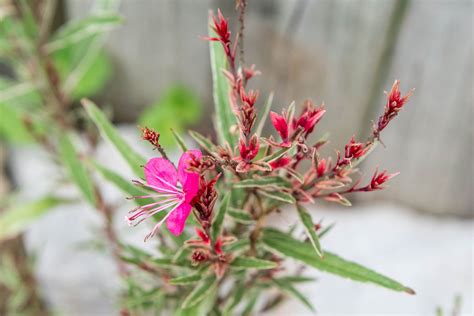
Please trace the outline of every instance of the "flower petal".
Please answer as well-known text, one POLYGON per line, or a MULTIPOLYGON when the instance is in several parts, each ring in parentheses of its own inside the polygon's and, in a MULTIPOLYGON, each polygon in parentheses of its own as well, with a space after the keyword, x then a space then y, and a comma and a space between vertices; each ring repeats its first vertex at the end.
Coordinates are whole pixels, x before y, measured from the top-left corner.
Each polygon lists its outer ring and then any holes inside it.
POLYGON ((184 226, 192 208, 190 204, 186 203, 184 203, 179 206, 170 214, 169 215, 166 221, 167 226, 170 232, 176 236, 179 236, 182 232, 184 230, 184 226))
POLYGON ((178 166, 178 178, 181 183, 183 187, 183 190, 185 194, 185 202, 188 203, 192 200, 197 193, 199 188, 199 174, 195 172, 190 172, 187 170, 189 166, 190 162, 193 158, 199 159, 203 156, 200 150, 187 150, 181 157, 178 166))
POLYGON ((176 192, 176 186, 178 179, 177 171, 173 164, 167 160, 163 158, 151 158, 147 163, 144 168, 145 176, 147 183, 155 187, 155 190, 162 193, 165 192, 169 193, 176 192))

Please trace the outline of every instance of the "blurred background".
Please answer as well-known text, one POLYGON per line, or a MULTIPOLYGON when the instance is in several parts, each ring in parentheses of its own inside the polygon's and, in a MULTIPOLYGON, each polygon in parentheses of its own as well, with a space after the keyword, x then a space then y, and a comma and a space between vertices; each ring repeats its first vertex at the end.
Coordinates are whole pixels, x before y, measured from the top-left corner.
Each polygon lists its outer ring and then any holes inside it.
MULTIPOLYGON (((318 127, 320 137, 326 130, 331 134, 328 156, 341 149, 354 133, 359 140, 368 137, 373 121, 383 111, 385 96, 395 79, 400 79, 402 93, 414 87, 415 92, 404 110, 382 135, 386 148, 380 146, 360 168, 370 174, 375 167, 401 172, 387 190, 363 196, 350 211, 318 205, 315 214, 339 225, 327 240, 328 247, 348 253, 349 258, 368 264, 406 282, 417 290, 418 296, 405 298, 381 290, 322 277, 321 282, 306 289, 321 314, 433 314, 437 306, 451 306, 455 295, 462 296, 464 314, 473 315, 473 220, 474 216, 473 171, 473 2, 468 0, 330 1, 302 0, 249 0, 246 12, 244 45, 246 64, 255 64, 262 74, 249 85, 261 91, 260 106, 271 91, 275 92, 274 109, 281 109, 294 100, 299 106, 306 99, 325 104, 327 113, 318 127), (348 301, 341 305, 340 296, 348 301)), ((101 44, 77 96, 90 95, 109 112, 124 135, 132 141, 136 138, 136 122, 164 131, 172 127, 180 131, 191 128, 212 136, 212 86, 207 43, 198 37, 207 33, 208 9, 220 8, 237 32, 238 18, 234 1, 150 0, 122 0, 116 9, 125 20, 101 44)), ((113 294, 117 286, 106 257, 70 248, 89 238, 88 221, 97 221, 92 214, 84 220, 84 206, 68 206, 33 224, 25 236, 26 251, 36 255, 36 273, 42 294, 53 308, 67 315, 114 314, 113 294)), ((12 188, 29 198, 47 186, 50 169, 38 149, 8 134, 6 109, 2 108, 0 135, 3 139, 0 150, 4 172, 1 187, 4 195, 12 188)), ((65 22, 86 17, 95 3, 91 0, 58 0, 54 12, 53 27, 58 28, 65 22)), ((110 165, 119 166, 103 143, 100 157, 110 165)), ((54 58, 66 73, 71 58, 65 53, 54 58)), ((303 316, 305 312, 290 304, 280 309, 281 316, 293 312, 303 316)), ((2 67, 2 75, 8 75, 8 67, 2 67)), ((165 146, 173 143, 164 135, 165 146)))

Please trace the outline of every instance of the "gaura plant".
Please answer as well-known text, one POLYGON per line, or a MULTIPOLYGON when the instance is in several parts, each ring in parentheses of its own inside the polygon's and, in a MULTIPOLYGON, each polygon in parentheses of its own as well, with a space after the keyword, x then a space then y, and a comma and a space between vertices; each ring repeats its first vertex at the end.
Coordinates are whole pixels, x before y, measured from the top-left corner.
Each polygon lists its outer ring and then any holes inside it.
POLYGON ((356 281, 375 284, 392 290, 414 294, 412 289, 392 279, 323 249, 320 240, 331 228, 315 222, 307 207, 319 199, 347 206, 352 205, 347 197, 348 193, 377 191, 384 188, 386 182, 398 174, 375 170, 369 182, 365 185, 355 169, 381 141, 381 133, 404 106, 412 92, 402 97, 396 80, 388 94, 384 111, 374 124, 368 141, 359 141, 352 135, 342 152, 338 151, 335 158, 323 157, 319 150, 328 143, 324 138, 312 144, 308 137, 315 132, 326 111, 323 105, 317 106, 306 100, 299 111, 293 102, 281 113, 271 111, 272 94, 258 114, 259 92, 247 88, 247 83, 259 73, 253 65, 248 67, 237 59, 239 35, 232 42, 228 22, 219 10, 216 16, 210 14, 210 33, 205 39, 210 42, 210 50, 213 81, 217 143, 194 131, 188 132, 199 148, 188 148, 179 134, 173 133, 182 154, 176 167, 160 144, 160 133, 146 127, 142 129, 143 139, 148 141, 160 155, 147 161, 129 148, 94 104, 87 100, 82 100, 86 110, 104 136, 114 144, 137 175, 132 185, 110 170, 97 164, 97 169, 106 178, 128 193, 137 205, 125 218, 131 226, 145 221, 153 226, 145 241, 158 243, 159 256, 130 245, 121 244, 118 250, 121 260, 127 262, 127 289, 123 310, 125 314, 149 309, 162 312, 172 310, 179 315, 230 315, 269 311, 282 301, 285 293, 294 296, 311 310, 315 310, 310 300, 297 289, 298 283, 314 281, 303 274, 306 266, 356 281), (304 237, 295 235, 295 227, 283 230, 266 226, 266 219, 275 212, 294 212, 298 219, 297 225, 305 229, 304 237), (266 121, 270 121, 279 137, 261 136, 266 121), (287 262, 293 260, 302 265, 296 269, 289 269, 287 262))

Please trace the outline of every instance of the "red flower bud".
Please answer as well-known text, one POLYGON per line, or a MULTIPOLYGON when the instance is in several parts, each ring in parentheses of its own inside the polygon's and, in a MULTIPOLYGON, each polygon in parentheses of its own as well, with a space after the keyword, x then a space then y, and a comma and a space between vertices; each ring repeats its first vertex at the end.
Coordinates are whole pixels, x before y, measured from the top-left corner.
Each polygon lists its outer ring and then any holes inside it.
POLYGON ((294 131, 299 127, 303 127, 306 136, 311 133, 314 129, 315 125, 320 121, 325 112, 323 106, 316 108, 310 100, 305 101, 305 106, 303 111, 299 118, 293 118, 292 127, 294 131))
POLYGON ((287 157, 281 157, 281 158, 274 161, 270 162, 270 167, 271 165, 273 171, 274 170, 287 166, 291 161, 291 158, 287 157))
POLYGON ((142 139, 145 140, 146 140, 155 147, 160 147, 159 141, 160 135, 160 134, 155 131, 154 130, 147 127, 143 128, 140 128, 142 133, 142 139))
POLYGON ((355 134, 351 139, 348 144, 345 145, 345 158, 350 160, 351 159, 357 159, 361 157, 368 151, 369 147, 367 146, 363 143, 356 143, 355 138, 355 134))
POLYGON ((379 174, 378 175, 378 170, 376 170, 371 180, 370 187, 369 185, 369 190, 380 190, 384 188, 382 185, 389 180, 399 174, 399 172, 391 174, 387 173, 387 171, 385 170, 379 174))
POLYGON ((279 134, 283 141, 283 142, 287 142, 288 140, 289 132, 288 128, 288 124, 286 120, 283 116, 276 113, 272 111, 270 114, 271 121, 273 125, 279 134))

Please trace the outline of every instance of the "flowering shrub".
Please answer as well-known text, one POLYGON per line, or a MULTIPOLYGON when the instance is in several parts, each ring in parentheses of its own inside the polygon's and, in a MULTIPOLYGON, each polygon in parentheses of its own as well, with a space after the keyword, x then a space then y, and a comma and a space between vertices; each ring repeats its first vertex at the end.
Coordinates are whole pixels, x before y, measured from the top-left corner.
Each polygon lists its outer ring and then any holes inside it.
MULTIPOLYGON (((162 157, 150 159, 143 168, 146 183, 134 180, 135 184, 149 192, 134 197, 139 204, 127 217, 128 223, 136 225, 146 219, 155 225, 144 241, 159 237, 161 254, 158 259, 129 246, 125 246, 123 259, 157 278, 157 284, 140 285, 142 291, 149 291, 162 300, 160 308, 170 307, 191 314, 206 314, 211 310, 218 314, 233 314, 240 308, 244 313, 254 310, 257 298, 268 289, 274 287, 293 295, 310 309, 315 309, 306 297, 296 289, 295 284, 312 280, 301 275, 302 269, 293 274, 284 263, 289 257, 311 267, 357 281, 369 282, 394 290, 414 294, 413 290, 389 278, 323 250, 320 240, 331 228, 316 224, 305 206, 321 199, 347 206, 352 205, 345 195, 356 192, 368 192, 383 189, 386 182, 398 174, 375 170, 370 183, 363 185, 360 176, 357 180, 356 166, 381 142, 380 134, 404 106, 411 94, 402 97, 396 80, 388 94, 384 112, 374 125, 370 138, 362 143, 352 136, 342 152, 338 151, 335 159, 321 156, 320 149, 328 143, 324 139, 311 144, 309 138, 316 130, 326 111, 323 105, 315 106, 311 100, 305 101, 299 115, 294 102, 280 114, 270 110, 272 97, 267 101, 261 114, 257 110, 259 92, 247 88, 247 84, 258 72, 255 67, 237 63, 237 39, 232 43, 228 22, 219 10, 216 16, 210 14, 210 35, 204 38, 210 42, 216 112, 216 131, 219 140, 218 144, 192 130, 190 134, 201 149, 188 149, 181 138, 175 133, 176 140, 183 152, 176 169, 159 143, 159 133, 148 128, 142 129, 143 138, 159 151, 162 157), (302 239, 294 237, 292 231, 284 231, 264 226, 267 216, 279 211, 295 212, 307 235, 302 239), (263 137, 261 133, 268 117, 279 137, 263 137), (161 226, 165 221, 170 234, 161 226), (185 225, 193 226, 194 230, 185 230, 185 225)), ((259 310, 268 311, 283 299, 280 293, 273 297, 266 296, 259 310)))
MULTIPOLYGON (((85 124, 73 106, 78 96, 93 95, 103 84, 104 78, 92 90, 89 76, 102 62, 87 63, 103 51, 96 49, 103 33, 120 23, 122 19, 113 12, 112 1, 99 1, 99 10, 86 18, 66 24, 51 35, 40 31, 50 24, 47 17, 31 9, 27 2, 21 1, 17 7, 7 2, 0 24, 2 31, 1 46, 5 61, 12 69, 13 77, 0 84, 2 117, 10 124, 1 127, 0 134, 13 139, 21 136, 42 146, 62 172, 61 185, 67 180, 75 185, 85 201, 103 217, 103 236, 115 261, 117 270, 124 281, 122 315, 175 311, 179 315, 229 315, 268 311, 282 302, 284 293, 292 295, 313 311, 312 303, 295 287, 300 283, 314 280, 302 274, 306 266, 356 281, 372 283, 392 290, 414 294, 413 290, 392 279, 323 249, 320 241, 332 228, 315 221, 306 207, 320 199, 349 207, 348 193, 379 191, 396 173, 375 170, 369 183, 362 183, 356 168, 381 141, 381 133, 405 105, 411 93, 402 97, 397 80, 388 93, 384 112, 374 124, 369 139, 361 142, 354 135, 334 158, 321 156, 321 147, 328 145, 326 140, 310 141, 327 110, 306 100, 299 111, 293 102, 281 114, 271 110, 272 94, 262 103, 258 91, 247 88, 247 83, 260 73, 254 65, 248 66, 243 62, 242 34, 243 26, 233 41, 228 23, 220 11, 210 17, 210 35, 204 38, 210 43, 217 142, 194 131, 188 132, 199 148, 188 148, 177 132, 171 131, 182 154, 176 167, 168 157, 160 141, 160 134, 146 127, 142 129, 142 137, 151 144, 158 156, 146 159, 131 149, 101 110, 91 101, 83 98, 82 103, 89 118, 126 161, 136 176, 132 183, 93 158, 96 145, 96 135, 90 124, 85 124), (124 243, 113 227, 117 205, 105 199, 95 172, 124 192, 137 204, 125 218, 130 225, 151 223, 152 229, 146 236, 137 236, 158 248, 153 252, 124 243), (268 227, 265 220, 279 211, 296 214, 297 226, 305 229, 305 237, 297 236, 294 229, 284 230, 268 227), (62 54, 77 56, 72 70, 61 69, 62 54), (275 137, 262 135, 266 121, 273 125, 275 137), (292 259, 302 266, 293 269, 286 263, 292 259), (75 146, 80 138, 87 146, 75 146)), ((0 242, 16 236, 30 223, 48 210, 73 201, 63 198, 55 191, 28 204, 10 208, 0 215, 0 242)), ((243 13, 246 1, 240 0, 238 4, 243 13)))

